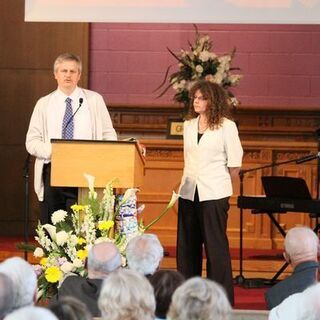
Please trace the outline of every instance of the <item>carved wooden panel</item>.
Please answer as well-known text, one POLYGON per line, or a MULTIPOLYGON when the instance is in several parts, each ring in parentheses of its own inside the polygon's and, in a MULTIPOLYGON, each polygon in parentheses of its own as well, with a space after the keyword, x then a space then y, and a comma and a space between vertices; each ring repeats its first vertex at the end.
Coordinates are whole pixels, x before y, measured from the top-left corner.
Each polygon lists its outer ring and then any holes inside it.
MULTIPOLYGON (((295 110, 288 110, 288 108, 269 109, 265 109, 260 106, 248 108, 242 105, 234 115, 236 121, 239 129, 242 140, 253 141, 261 140, 262 141, 316 141, 315 131, 320 128, 320 115, 318 110, 302 107, 295 110)), ((153 105, 109 105, 108 108, 111 114, 117 132, 124 135, 137 134, 143 135, 148 134, 153 134, 160 138, 166 137, 168 118, 180 118, 182 108, 176 105, 157 106, 153 105)))
MULTIPOLYGON (((183 160, 182 141, 156 140, 142 140, 141 142, 147 146, 147 156, 145 180, 138 198, 146 207, 144 214, 145 225, 153 220, 165 207, 171 196, 171 190, 177 191, 182 174, 183 166, 183 160)), ((298 142, 242 141, 245 152, 244 154, 243 169, 252 169, 282 161, 292 160, 316 151, 316 143, 308 142, 304 143, 298 142)), ((244 177, 244 195, 263 195, 261 180, 261 175, 280 175, 304 178, 315 198, 316 192, 315 184, 316 160, 299 164, 291 163, 249 172, 244 177)), ((244 210, 244 248, 282 248, 283 239, 266 214, 252 214, 250 210, 244 210)), ((158 234, 163 244, 174 246, 176 242, 177 205, 150 230, 158 234)), ((239 247, 239 208, 237 208, 237 198, 239 194, 239 178, 233 183, 234 193, 230 200, 230 206, 228 226, 228 236, 231 247, 239 247)), ((285 214, 276 214, 276 218, 285 230, 297 225, 313 225, 310 217, 304 213, 289 213, 285 214)))

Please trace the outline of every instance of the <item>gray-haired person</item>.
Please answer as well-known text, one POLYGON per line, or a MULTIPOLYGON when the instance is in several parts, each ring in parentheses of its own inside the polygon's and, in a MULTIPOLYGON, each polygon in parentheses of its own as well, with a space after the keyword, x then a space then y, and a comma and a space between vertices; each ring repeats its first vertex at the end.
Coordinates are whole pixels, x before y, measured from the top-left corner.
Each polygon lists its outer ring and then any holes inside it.
POLYGON ((290 229, 286 235, 284 242, 284 259, 292 266, 293 272, 290 276, 275 285, 266 292, 265 297, 268 308, 271 309, 280 304, 286 298, 295 293, 301 292, 313 284, 317 282, 319 266, 318 260, 319 238, 309 227, 295 227, 290 229))
POLYGON ((88 273, 88 277, 84 278, 79 276, 70 276, 66 278, 59 289, 57 294, 49 302, 50 306, 64 297, 71 296, 84 303, 88 308, 93 317, 100 317, 100 313, 97 302, 103 280, 116 270, 121 267, 121 256, 115 244, 108 242, 101 242, 101 243, 94 245, 89 252, 87 264, 88 273))
POLYGON ((2 320, 4 317, 6 315, 12 311, 14 300, 14 289, 12 280, 8 276, 3 273, 0 273, 0 320, 2 320))
POLYGON ((0 273, 3 273, 8 276, 11 280, 13 284, 14 288, 14 294, 13 309, 16 309, 35 304, 34 303, 36 298, 37 284, 37 277, 35 272, 32 266, 26 261, 19 257, 13 257, 7 259, 0 264, 0 273))
POLYGON ((144 235, 137 236, 131 239, 128 244, 126 250, 126 256, 129 269, 135 270, 136 271, 143 275, 148 276, 152 275, 159 267, 161 261, 163 257, 163 248, 158 238, 155 234, 142 234, 144 235))
POLYGON ((17 310, 13 312, 6 316, 4 320, 59 320, 51 311, 47 309, 42 307, 32 306, 28 306, 17 310))
POLYGON ((232 309, 225 292, 221 285, 211 280, 196 277, 188 280, 179 287, 178 287, 173 295, 171 305, 169 309, 168 316, 170 319, 179 320, 226 320, 230 319, 232 309))
POLYGON ((104 280, 98 302, 101 312, 103 320, 154 320, 154 313, 156 304, 153 289, 146 277, 133 270, 127 269, 119 269, 104 280))

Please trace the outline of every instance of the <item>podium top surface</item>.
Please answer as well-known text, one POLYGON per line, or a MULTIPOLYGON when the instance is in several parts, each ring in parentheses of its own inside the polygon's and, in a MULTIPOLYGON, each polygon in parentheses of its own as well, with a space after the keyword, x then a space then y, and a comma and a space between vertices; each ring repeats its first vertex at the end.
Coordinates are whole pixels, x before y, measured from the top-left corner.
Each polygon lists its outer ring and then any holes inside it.
POLYGON ((76 140, 52 139, 52 151, 51 186, 87 187, 87 182, 83 175, 86 173, 95 176, 95 186, 99 188, 105 187, 106 183, 115 179, 118 181, 113 187, 121 188, 138 187, 142 185, 143 181, 145 160, 136 141, 84 140, 76 140))

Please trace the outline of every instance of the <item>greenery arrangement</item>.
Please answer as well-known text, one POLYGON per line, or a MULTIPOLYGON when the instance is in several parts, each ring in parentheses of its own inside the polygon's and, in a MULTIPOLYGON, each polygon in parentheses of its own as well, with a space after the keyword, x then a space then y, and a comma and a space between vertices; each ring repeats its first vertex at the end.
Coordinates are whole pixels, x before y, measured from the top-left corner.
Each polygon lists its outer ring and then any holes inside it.
POLYGON ((142 218, 138 224, 138 216, 144 208, 144 205, 137 208, 136 203, 136 193, 138 189, 128 189, 123 195, 115 195, 113 190, 112 181, 107 184, 103 192, 103 198, 99 200, 93 185, 94 183, 94 177, 87 175, 89 186, 88 198, 85 204, 76 204, 72 206, 72 215, 68 214, 66 211, 60 210, 53 213, 51 218, 52 224, 38 224, 36 231, 37 235, 35 238, 39 245, 34 250, 34 256, 40 259, 40 263, 34 266, 36 272, 38 276, 38 299, 44 299, 49 298, 56 293, 59 285, 68 275, 73 274, 85 277, 87 275, 85 267, 85 260, 91 247, 96 243, 104 241, 111 241, 116 244, 123 258, 123 266, 126 266, 125 257, 125 251, 128 241, 132 238, 146 231, 164 215, 174 204, 179 196, 174 191, 170 201, 164 211, 154 220, 146 226, 143 225, 142 218))
POLYGON ((242 76, 238 74, 231 73, 239 68, 230 67, 235 54, 235 49, 233 49, 231 53, 225 54, 219 56, 212 51, 212 42, 208 35, 203 35, 199 33, 196 27, 195 40, 193 44, 189 42, 189 50, 181 49, 180 53, 176 54, 171 49, 167 48, 170 53, 178 62, 178 70, 169 75, 169 71, 173 65, 169 66, 166 72, 164 80, 160 86, 156 90, 156 91, 166 85, 167 81, 169 81, 169 83, 158 96, 159 98, 166 93, 171 86, 175 90, 175 94, 173 100, 183 105, 183 116, 185 116, 188 111, 190 102, 189 91, 196 80, 204 79, 218 84, 226 89, 234 106, 238 106, 238 102, 229 89, 231 87, 237 86, 242 76))

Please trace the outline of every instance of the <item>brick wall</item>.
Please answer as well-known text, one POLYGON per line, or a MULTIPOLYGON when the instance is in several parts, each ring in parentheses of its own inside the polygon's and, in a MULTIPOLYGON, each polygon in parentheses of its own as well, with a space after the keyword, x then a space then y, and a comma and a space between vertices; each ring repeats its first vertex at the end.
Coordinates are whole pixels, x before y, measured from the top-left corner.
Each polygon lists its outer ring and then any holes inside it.
MULTIPOLYGON (((304 107, 320 107, 320 25, 208 25, 197 25, 201 33, 209 34, 214 46, 213 51, 217 53, 230 52, 234 46, 238 49, 232 66, 241 67, 241 72, 244 76, 237 88, 233 90, 244 106, 277 108, 286 107, 293 109, 304 107)), ((182 48, 187 49, 188 40, 192 42, 194 38, 194 27, 190 24, 125 24, 93 23, 90 29, 90 77, 89 84, 90 88, 103 94, 108 104, 172 104, 173 90, 160 99, 156 99, 157 94, 152 92, 162 81, 167 67, 171 64, 176 64, 175 60, 167 51, 166 46, 177 52, 182 48)))

